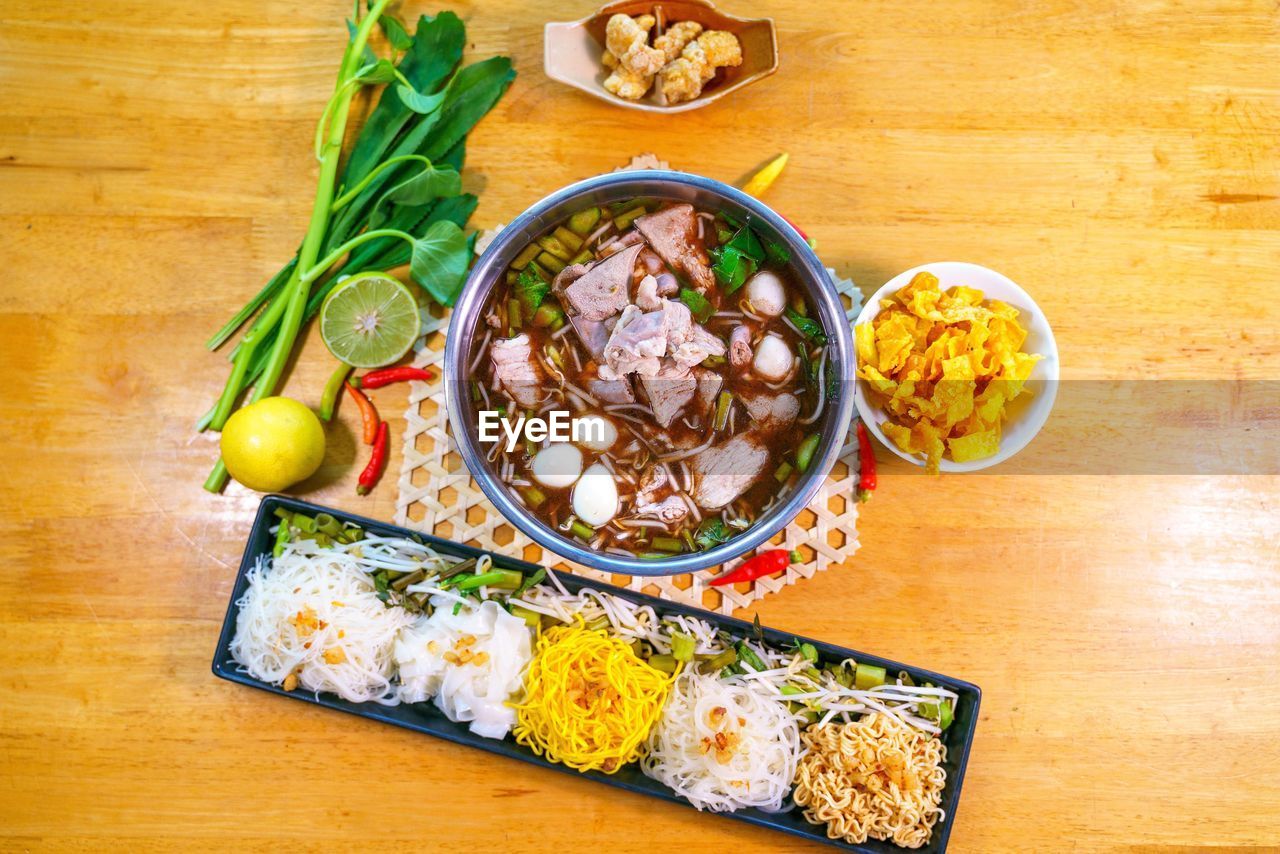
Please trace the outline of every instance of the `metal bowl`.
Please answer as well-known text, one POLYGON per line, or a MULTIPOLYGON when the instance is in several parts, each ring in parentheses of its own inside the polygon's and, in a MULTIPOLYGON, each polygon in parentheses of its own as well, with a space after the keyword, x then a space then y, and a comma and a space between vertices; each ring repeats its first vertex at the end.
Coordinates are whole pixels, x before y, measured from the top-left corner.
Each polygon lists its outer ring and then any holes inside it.
POLYGON ((697 571, 717 566, 766 542, 786 526, 813 499, 839 455, 846 438, 855 403, 850 393, 855 352, 846 312, 824 268, 803 237, 786 220, 759 201, 721 182, 692 174, 659 170, 636 170, 603 175, 573 184, 536 203, 503 229, 472 269, 452 315, 445 356, 446 403, 453 436, 464 462, 484 493, 514 526, 547 549, 586 566, 624 575, 659 576, 697 571), (469 395, 469 356, 489 293, 521 249, 579 209, 640 197, 686 202, 698 207, 747 217, 768 238, 785 244, 791 252, 793 276, 807 291, 830 338, 827 370, 835 370, 841 393, 828 402, 821 426, 822 439, 809 469, 787 497, 732 540, 709 550, 654 560, 624 557, 590 549, 549 527, 528 510, 489 468, 476 437, 478 415, 469 395))

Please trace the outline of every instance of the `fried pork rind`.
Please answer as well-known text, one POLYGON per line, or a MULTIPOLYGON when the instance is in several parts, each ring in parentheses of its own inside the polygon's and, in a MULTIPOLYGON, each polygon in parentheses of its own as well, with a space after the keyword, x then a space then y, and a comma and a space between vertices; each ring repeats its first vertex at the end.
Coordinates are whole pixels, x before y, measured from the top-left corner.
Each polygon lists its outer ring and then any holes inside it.
POLYGON ((664 99, 669 104, 691 100, 701 94, 703 86, 713 78, 719 67, 742 65, 741 47, 736 36, 726 31, 708 30, 684 46, 680 56, 665 65, 659 73, 659 86, 664 99))
POLYGON ((670 62, 679 57, 685 47, 702 33, 703 28, 700 23, 693 21, 683 21, 672 24, 662 35, 655 38, 653 42, 653 48, 663 51, 666 61, 670 62))
POLYGON ((926 470, 936 474, 944 452, 959 463, 984 458, 997 453, 1007 404, 1026 392, 1025 384, 1041 355, 1020 352, 1028 333, 1017 321, 1017 310, 999 301, 984 302, 983 293, 961 285, 942 293, 937 277, 922 271, 892 297, 881 301, 881 310, 871 322, 855 327, 859 377, 867 381, 875 396, 891 418, 880 425, 885 435, 906 453, 926 455, 926 470))
POLYGON ((667 59, 662 51, 648 45, 648 34, 656 22, 652 15, 644 15, 634 18, 620 13, 612 16, 606 24, 606 49, 602 57, 602 63, 613 71, 604 83, 605 89, 620 97, 631 100, 637 100, 645 95, 651 86, 654 76, 667 59))

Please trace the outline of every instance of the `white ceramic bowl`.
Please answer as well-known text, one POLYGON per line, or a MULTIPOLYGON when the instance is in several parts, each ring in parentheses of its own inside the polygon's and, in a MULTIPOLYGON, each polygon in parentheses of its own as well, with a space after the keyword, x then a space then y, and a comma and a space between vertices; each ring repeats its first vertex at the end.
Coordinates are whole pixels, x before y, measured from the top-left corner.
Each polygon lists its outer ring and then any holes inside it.
MULTIPOLYGON (((907 285, 916 274, 927 271, 938 277, 943 292, 959 284, 982 291, 985 298, 1003 301, 1019 311, 1019 321, 1028 333, 1023 352, 1042 354, 1044 358, 1037 363, 1026 385, 1030 393, 1021 395, 1009 405, 998 452, 987 458, 959 463, 943 458, 940 463, 941 472, 974 472, 996 465, 1010 458, 1029 444, 1046 422, 1055 401, 1059 376, 1059 356, 1053 333, 1042 311, 1024 290, 1004 275, 979 265, 965 262, 934 262, 915 267, 894 277, 867 300, 856 320, 857 325, 871 322, 880 310, 880 302, 907 285)), ((859 415, 879 442, 899 457, 919 466, 925 466, 924 456, 905 453, 882 432, 881 424, 889 418, 887 412, 870 400, 868 382, 858 379, 855 386, 855 402, 859 415)))

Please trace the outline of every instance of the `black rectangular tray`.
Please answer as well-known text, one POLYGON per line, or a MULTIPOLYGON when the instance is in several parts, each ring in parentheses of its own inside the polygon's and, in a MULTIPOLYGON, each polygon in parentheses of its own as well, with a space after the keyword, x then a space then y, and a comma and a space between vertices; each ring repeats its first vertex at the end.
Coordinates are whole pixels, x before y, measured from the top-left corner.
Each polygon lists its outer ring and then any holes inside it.
MULTIPOLYGON (((581 773, 541 758, 509 738, 500 741, 471 734, 467 725, 449 721, 431 702, 389 707, 373 703, 351 703, 334 696, 297 690, 290 692, 253 678, 239 669, 229 650, 237 619, 236 601, 247 591, 246 574, 260 556, 271 554, 275 539, 268 531, 278 521, 273 513, 277 508, 310 514, 323 512, 379 535, 415 537, 442 553, 466 558, 482 555, 485 551, 285 496, 269 495, 260 504, 233 589, 212 665, 214 676, 294 699, 402 727, 621 788, 689 806, 682 798, 632 765, 610 775, 595 772, 581 773)), ((889 673, 907 672, 918 684, 927 681, 954 691, 958 695, 953 724, 942 736, 947 749, 947 781, 941 801, 947 819, 935 826, 930 843, 917 851, 945 852, 955 816, 979 711, 981 692, 976 685, 879 657, 850 650, 765 627, 765 641, 782 648, 796 640, 812 642, 824 660, 836 661, 848 658, 885 667, 889 673)), ((886 842, 872 841, 856 846, 826 837, 825 827, 808 823, 797 808, 785 813, 768 813, 753 808, 718 814, 864 854, 885 854, 907 850, 886 842)), ((697 617, 739 636, 750 637, 754 627, 749 623, 561 572, 560 579, 570 592, 593 587, 654 608, 658 614, 682 614, 697 617)), ((537 570, 537 565, 489 552, 496 566, 528 573, 537 570)))

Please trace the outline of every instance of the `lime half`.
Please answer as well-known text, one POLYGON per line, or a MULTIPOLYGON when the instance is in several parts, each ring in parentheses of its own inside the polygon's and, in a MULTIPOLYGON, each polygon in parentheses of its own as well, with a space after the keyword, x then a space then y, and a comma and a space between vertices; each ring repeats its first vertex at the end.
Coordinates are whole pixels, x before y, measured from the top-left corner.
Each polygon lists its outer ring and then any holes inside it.
POLYGON ((358 368, 374 368, 390 364, 400 359, 410 349, 420 333, 419 309, 413 294, 400 280, 380 273, 362 273, 351 277, 338 284, 325 300, 320 313, 320 334, 326 346, 337 359, 358 368))

